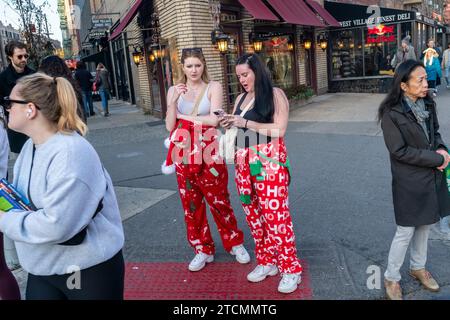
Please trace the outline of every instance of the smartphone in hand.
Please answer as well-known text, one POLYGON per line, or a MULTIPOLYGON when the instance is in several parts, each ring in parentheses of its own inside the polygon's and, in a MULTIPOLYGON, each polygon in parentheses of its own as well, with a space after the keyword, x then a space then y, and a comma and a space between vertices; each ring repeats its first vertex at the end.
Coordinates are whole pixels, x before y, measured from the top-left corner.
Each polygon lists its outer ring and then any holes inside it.
POLYGON ((220 118, 224 116, 225 114, 224 110, 220 109, 213 111, 214 114, 220 118))

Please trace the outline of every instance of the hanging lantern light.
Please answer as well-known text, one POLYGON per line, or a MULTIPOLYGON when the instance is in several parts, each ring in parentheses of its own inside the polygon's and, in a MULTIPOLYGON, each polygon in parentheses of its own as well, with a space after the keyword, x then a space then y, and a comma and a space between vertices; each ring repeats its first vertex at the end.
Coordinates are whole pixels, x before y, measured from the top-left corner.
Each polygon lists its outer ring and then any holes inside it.
POLYGON ((221 54, 224 54, 228 52, 228 36, 224 34, 222 34, 217 37, 217 45, 218 49, 221 54))
POLYGON ((155 60, 157 60, 161 58, 162 56, 162 51, 159 44, 154 44, 151 46, 151 50, 152 54, 153 55, 155 60))
POLYGON ((221 29, 216 29, 212 31, 211 36, 211 40, 212 44, 217 46, 217 48, 221 54, 226 54, 228 51, 228 45, 229 37, 227 34, 223 33, 221 29))
POLYGON ((307 50, 311 49, 312 43, 313 42, 309 39, 305 39, 304 42, 304 48, 307 50))
POLYGON ((326 50, 328 45, 328 41, 326 35, 323 33, 322 33, 317 36, 317 42, 321 49, 324 51, 326 50))
POLYGON ((141 52, 137 50, 137 47, 134 47, 134 50, 132 54, 133 58, 133 60, 136 66, 139 66, 141 57, 141 52))
POLYGON ((153 63, 156 59, 154 55, 153 54, 153 53, 149 55, 149 61, 153 63))
POLYGON ((288 44, 287 46, 289 51, 293 51, 294 49, 294 44, 292 40, 293 39, 289 39, 288 44))
POLYGON ((258 53, 262 51, 263 43, 264 42, 260 39, 255 39, 253 42, 253 47, 255 52, 258 53))

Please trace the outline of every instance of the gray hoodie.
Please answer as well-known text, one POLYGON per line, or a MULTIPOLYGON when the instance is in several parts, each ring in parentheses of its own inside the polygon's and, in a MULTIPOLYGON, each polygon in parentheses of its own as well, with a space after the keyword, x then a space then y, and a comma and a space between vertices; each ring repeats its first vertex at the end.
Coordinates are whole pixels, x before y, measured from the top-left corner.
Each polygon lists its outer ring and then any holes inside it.
MULTIPOLYGON (((57 133, 44 143, 36 147, 31 178, 30 191, 31 198, 38 211, 25 211, 13 210, 6 213, 0 220, 0 230, 15 242, 20 263, 27 272, 36 275, 46 275, 65 274, 73 272, 74 267, 82 270, 103 262, 111 258, 123 247, 124 241, 123 229, 119 210, 111 179, 106 171, 102 170, 102 165, 96 152, 89 142, 76 133, 68 134, 57 133), (64 246, 59 244, 73 237, 88 224, 87 235, 82 244, 74 246, 64 246), (92 218, 102 197, 104 207, 94 219, 92 218)), ((14 184, 21 193, 26 196, 31 165, 33 145, 30 138, 24 146, 15 164, 14 171, 14 184)))

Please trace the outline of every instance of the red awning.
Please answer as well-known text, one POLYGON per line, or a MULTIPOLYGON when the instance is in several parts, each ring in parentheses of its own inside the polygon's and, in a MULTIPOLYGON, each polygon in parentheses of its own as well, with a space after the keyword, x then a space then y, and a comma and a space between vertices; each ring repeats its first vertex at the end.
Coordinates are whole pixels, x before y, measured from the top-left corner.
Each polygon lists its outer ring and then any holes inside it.
POLYGON ((318 15, 322 17, 325 22, 330 26, 337 27, 341 27, 340 23, 324 8, 317 2, 313 0, 304 0, 307 4, 311 6, 318 15))
POLYGON ((142 0, 136 0, 132 7, 130 9, 124 17, 119 24, 113 31, 109 38, 110 41, 113 40, 118 37, 121 33, 128 25, 133 19, 137 13, 138 9, 142 2, 142 0))
POLYGON ((316 15, 306 4, 303 0, 268 0, 268 2, 286 22, 293 24, 302 25, 314 26, 321 27, 326 27, 316 16, 316 15))
POLYGON ((239 1, 250 13, 255 19, 278 21, 280 21, 279 20, 262 1, 263 0, 239 0, 239 1))

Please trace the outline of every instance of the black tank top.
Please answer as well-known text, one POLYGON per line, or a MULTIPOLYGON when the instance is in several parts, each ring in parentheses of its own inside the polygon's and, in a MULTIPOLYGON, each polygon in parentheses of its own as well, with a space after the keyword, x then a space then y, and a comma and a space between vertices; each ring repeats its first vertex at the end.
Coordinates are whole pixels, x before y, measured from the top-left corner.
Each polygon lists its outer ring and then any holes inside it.
MULTIPOLYGON (((260 134, 248 129, 244 128, 239 128, 237 136, 236 146, 240 148, 247 148, 254 145, 268 143, 271 141, 271 137, 260 134)), ((256 105, 253 108, 247 111, 243 117, 244 119, 260 123, 273 123, 273 120, 268 117, 264 117, 256 111, 256 105)), ((242 111, 241 107, 245 99, 249 92, 245 92, 238 104, 234 115, 240 115, 242 111)))

